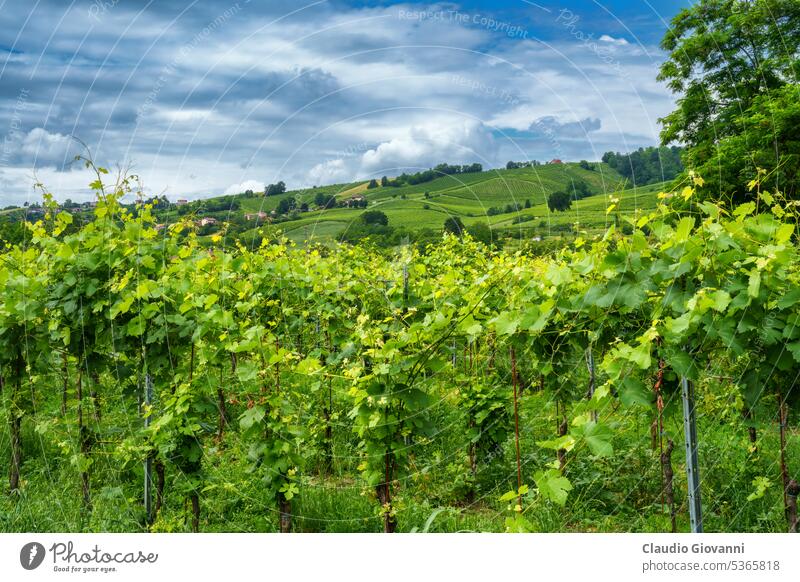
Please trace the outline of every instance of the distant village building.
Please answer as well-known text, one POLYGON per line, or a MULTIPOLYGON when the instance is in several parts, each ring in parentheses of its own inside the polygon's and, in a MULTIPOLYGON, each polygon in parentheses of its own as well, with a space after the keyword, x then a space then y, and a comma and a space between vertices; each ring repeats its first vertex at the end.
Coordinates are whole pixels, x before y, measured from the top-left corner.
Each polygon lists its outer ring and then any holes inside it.
POLYGON ((199 226, 214 225, 218 222, 216 218, 212 217, 202 217, 198 222, 199 226))
POLYGON ((156 231, 160 231, 164 229, 165 228, 165 224, 156 224, 155 229, 156 231))
POLYGON ((245 214, 245 219, 249 221, 249 220, 253 220, 257 219, 260 220, 264 220, 268 218, 268 214, 266 212, 260 211, 256 213, 249 213, 245 214))
POLYGON ((176 201, 176 205, 178 206, 182 206, 188 204, 188 200, 184 199, 179 199, 176 201))
POLYGON ((345 201, 345 205, 349 208, 356 207, 366 206, 366 198, 362 195, 357 195, 349 198, 345 201))
POLYGON ((549 164, 563 164, 562 160, 556 158, 550 161, 549 164))

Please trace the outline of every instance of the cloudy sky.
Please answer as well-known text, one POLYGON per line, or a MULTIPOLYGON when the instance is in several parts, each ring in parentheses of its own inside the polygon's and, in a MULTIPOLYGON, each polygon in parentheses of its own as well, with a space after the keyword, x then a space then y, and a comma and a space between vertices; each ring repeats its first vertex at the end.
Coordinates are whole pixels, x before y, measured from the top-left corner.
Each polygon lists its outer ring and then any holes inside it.
POLYGON ((36 199, 32 186, 36 177, 60 199, 88 200, 87 172, 71 161, 85 143, 99 164, 131 166, 151 192, 193 198, 243 190, 282 180, 294 188, 421 170, 441 162, 482 162, 486 168, 503 165, 509 160, 541 159, 596 160, 608 149, 623 151, 658 143, 658 120, 672 109, 674 97, 654 78, 663 56, 657 45, 671 18, 689 0, 466 0, 455 3, 402 3, 385 1, 303 0, 163 0, 0 1, 0 205, 36 199))

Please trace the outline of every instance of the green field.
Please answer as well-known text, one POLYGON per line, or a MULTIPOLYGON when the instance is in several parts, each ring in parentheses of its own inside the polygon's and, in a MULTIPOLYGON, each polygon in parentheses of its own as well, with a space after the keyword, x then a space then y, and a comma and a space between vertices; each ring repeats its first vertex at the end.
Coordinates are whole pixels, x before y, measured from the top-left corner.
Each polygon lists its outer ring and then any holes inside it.
POLYGON ((261 195, 248 196, 240 195, 241 205, 242 212, 254 212, 263 211, 268 212, 276 208, 281 199, 291 196, 297 199, 299 203, 306 202, 311 204, 317 194, 322 193, 328 195, 338 196, 342 193, 360 184, 360 182, 355 183, 330 185, 291 191, 283 195, 266 197, 261 195))
MULTIPOLYGON (((573 162, 510 170, 500 169, 477 173, 445 176, 423 184, 365 189, 366 182, 339 184, 289 192, 279 196, 268 197, 258 196, 241 198, 241 212, 271 211, 276 208, 282 198, 293 197, 300 203, 306 202, 313 210, 299 214, 296 219, 269 225, 254 225, 241 236, 246 239, 258 233, 273 235, 281 232, 296 242, 310 241, 325 242, 336 239, 361 216, 363 209, 339 208, 314 211, 314 197, 319 193, 337 196, 341 201, 356 195, 364 195, 368 202, 368 209, 386 212, 390 226, 414 230, 426 229, 440 230, 447 217, 458 216, 467 226, 482 222, 500 231, 522 231, 524 236, 549 237, 577 224, 579 229, 595 232, 605 229, 614 221, 614 216, 605 213, 612 195, 620 198, 620 214, 630 214, 637 210, 654 208, 656 203, 655 193, 667 186, 663 183, 626 190, 624 178, 605 164, 597 163, 594 170, 585 170, 573 162), (584 181, 594 195, 577 201, 565 212, 549 212, 546 203, 548 195, 555 190, 570 190, 575 181, 584 181), (508 204, 520 206, 519 212, 504 212, 508 204), (514 224, 520 216, 531 219, 514 224), (499 214, 491 215, 490 208, 499 209, 499 214), (531 208, 522 209, 528 202, 531 208)), ((219 218, 224 221, 231 216, 223 214, 219 218)))
MULTIPOLYGON (((367 189, 367 181, 317 186, 268 197, 258 194, 241 194, 192 202, 189 207, 171 207, 156 210, 159 223, 170 224, 184 218, 214 217, 219 224, 202 230, 199 234, 206 240, 216 232, 223 232, 226 240, 258 241, 262 238, 282 235, 299 244, 314 242, 326 244, 338 239, 360 221, 364 208, 338 207, 320 211, 314 199, 320 194, 336 197, 341 203, 355 196, 365 196, 368 210, 379 210, 387 215, 390 227, 415 240, 416 233, 428 237, 442 230, 445 220, 457 216, 467 227, 482 223, 490 226, 496 238, 539 239, 562 236, 567 232, 598 234, 616 221, 637 211, 655 208, 657 191, 669 188, 666 183, 626 189, 626 181, 605 163, 595 163, 592 170, 586 170, 576 163, 564 163, 509 170, 503 169, 444 176, 421 184, 367 189), (572 192, 575 183, 584 182, 592 194, 588 197, 573 201, 571 208, 563 212, 551 212, 547 206, 548 195, 557 190, 572 192), (245 215, 260 212, 271 214, 283 200, 290 197, 297 201, 298 209, 289 217, 247 219, 245 215), (612 195, 621 199, 615 214, 606 213, 612 195), (301 204, 309 209, 300 212, 301 204)), ((18 208, 3 213, 22 212, 18 208)))

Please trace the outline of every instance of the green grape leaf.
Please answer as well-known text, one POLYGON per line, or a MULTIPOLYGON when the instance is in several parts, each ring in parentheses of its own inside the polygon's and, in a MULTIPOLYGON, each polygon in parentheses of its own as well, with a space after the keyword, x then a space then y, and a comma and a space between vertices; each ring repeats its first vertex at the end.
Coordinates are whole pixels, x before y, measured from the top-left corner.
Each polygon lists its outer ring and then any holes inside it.
POLYGON ((590 421, 574 431, 582 437, 593 454, 597 456, 605 457, 613 455, 613 449, 612 442, 613 434, 610 428, 606 425, 590 421))
POLYGON ((620 401, 626 406, 632 406, 637 404, 649 407, 653 405, 653 392, 639 379, 629 375, 622 380, 619 390, 620 401))
POLYGON ((242 413, 239 419, 240 425, 243 430, 247 430, 263 420, 266 412, 265 406, 256 405, 242 413))
POLYGON ((557 469, 549 469, 549 470, 536 472, 534 476, 534 480, 541 495, 545 498, 563 507, 567 500, 569 491, 573 490, 573 486, 567 478, 561 475, 557 469))

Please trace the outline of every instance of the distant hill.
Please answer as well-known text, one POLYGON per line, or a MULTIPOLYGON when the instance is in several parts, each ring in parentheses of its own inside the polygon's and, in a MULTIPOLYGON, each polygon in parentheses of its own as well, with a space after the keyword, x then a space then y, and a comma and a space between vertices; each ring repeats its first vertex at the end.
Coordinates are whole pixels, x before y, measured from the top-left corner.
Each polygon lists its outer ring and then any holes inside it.
MULTIPOLYGON (((619 212, 628 213, 638 208, 653 208, 656 203, 655 195, 663 183, 631 189, 628 180, 607 163, 576 163, 555 163, 508 169, 501 169, 446 175, 420 183, 369 187, 369 180, 295 190, 269 196, 252 192, 214 197, 178 205, 160 199, 155 209, 160 224, 168 224, 186 216, 195 217, 201 237, 224 231, 227 241, 237 238, 249 242, 281 233, 299 243, 309 241, 325 243, 339 238, 356 224, 364 210, 379 210, 387 215, 390 229, 403 239, 432 238, 440 233, 447 218, 455 216, 468 228, 480 224, 488 225, 494 237, 527 239, 546 238, 582 230, 599 232, 615 219, 606 213, 610 193, 620 197, 619 212), (547 207, 547 198, 553 191, 565 191, 573 197, 572 207, 564 212, 550 212, 547 207)), ((20 229, 21 223, 5 225, 3 230, 20 229)), ((87 208, 77 212, 89 214, 92 210, 87 208)), ((21 208, 14 214, 25 214, 21 208)), ((387 183, 399 183, 395 178, 387 183)))
MULTIPOLYGON (((361 199, 369 210, 382 210, 389 217, 389 226, 413 232, 428 229, 440 231, 447 217, 458 216, 466 226, 482 222, 496 229, 548 233, 563 231, 577 221, 591 228, 600 228, 609 223, 605 211, 608 204, 607 195, 625 190, 626 179, 606 163, 589 164, 589 170, 577 163, 560 163, 513 169, 502 169, 443 176, 427 182, 413 185, 367 187, 370 180, 290 191, 274 196, 243 194, 234 197, 238 203, 220 211, 217 198, 195 202, 197 212, 214 215, 220 222, 229 222, 228 233, 245 238, 259 234, 269 235, 280 231, 298 242, 309 240, 324 242, 339 237, 364 212, 364 208, 342 207, 346 203, 361 199), (547 210, 546 201, 550 193, 559 190, 571 193, 582 188, 590 193, 589 197, 575 201, 568 212, 552 213, 547 210), (336 207, 321 210, 315 203, 320 194, 334 198, 336 207), (294 199, 294 210, 284 215, 276 214, 279 207, 287 208, 284 199, 294 199), (218 209, 204 213, 203 207, 218 209)), ((636 204, 637 195, 632 191, 623 197, 623 209, 636 204)), ((646 197, 645 190, 640 189, 641 196, 646 197)), ((182 213, 193 210, 187 207, 182 213)))

